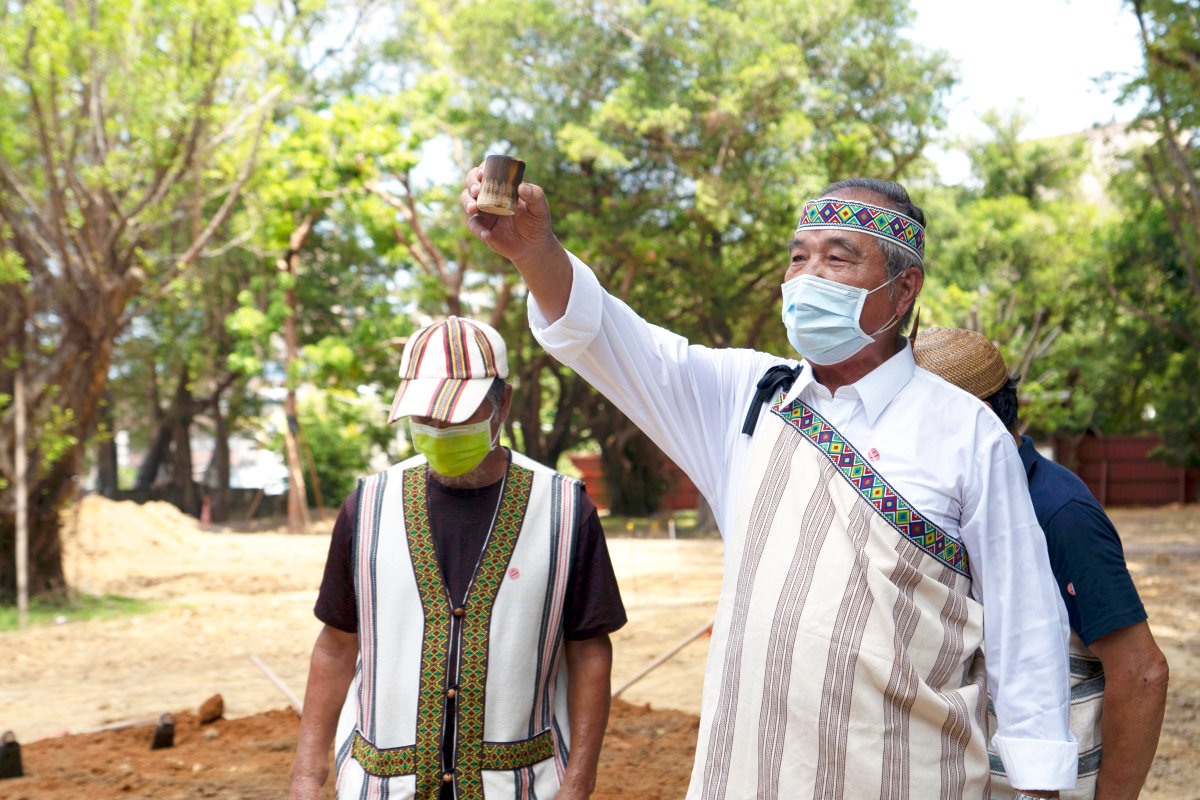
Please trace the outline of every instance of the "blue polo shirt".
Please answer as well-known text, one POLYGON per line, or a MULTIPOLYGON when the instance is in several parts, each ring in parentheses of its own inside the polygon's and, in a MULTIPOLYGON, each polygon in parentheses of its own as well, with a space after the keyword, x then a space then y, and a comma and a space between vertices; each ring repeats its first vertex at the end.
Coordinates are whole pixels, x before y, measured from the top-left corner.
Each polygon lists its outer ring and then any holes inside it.
POLYGON ((1119 536, 1099 503, 1074 473, 1040 455, 1029 437, 1023 436, 1019 451, 1027 475, 1032 503, 1039 523, 1046 536, 1051 566, 1066 605, 1070 625, 1086 646, 1104 636, 1148 618, 1126 565, 1119 536))

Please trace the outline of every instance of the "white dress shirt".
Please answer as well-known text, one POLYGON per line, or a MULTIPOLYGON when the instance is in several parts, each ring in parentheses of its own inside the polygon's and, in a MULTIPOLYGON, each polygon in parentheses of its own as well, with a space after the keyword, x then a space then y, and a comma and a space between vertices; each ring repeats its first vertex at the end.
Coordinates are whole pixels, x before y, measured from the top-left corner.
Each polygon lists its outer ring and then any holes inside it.
MULTIPOLYGON (((911 349, 907 347, 865 377, 830 394, 806 365, 784 403, 798 397, 836 427, 904 498, 944 532, 964 543, 970 562, 973 598, 983 604, 989 690, 1000 722, 992 740, 1015 786, 1036 791, 1074 787, 1078 749, 1069 727, 1068 621, 1049 563, 1045 539, 1037 523, 1015 442, 994 414, 979 400, 915 365, 911 349)), ((752 439, 741 431, 758 379, 773 365, 799 362, 751 350, 705 348, 645 321, 622 302, 605 292, 590 269, 572 254, 573 280, 567 313, 550 325, 531 296, 528 306, 530 329, 547 351, 572 368, 615 403, 691 478, 710 504, 723 534, 732 524, 752 439)))

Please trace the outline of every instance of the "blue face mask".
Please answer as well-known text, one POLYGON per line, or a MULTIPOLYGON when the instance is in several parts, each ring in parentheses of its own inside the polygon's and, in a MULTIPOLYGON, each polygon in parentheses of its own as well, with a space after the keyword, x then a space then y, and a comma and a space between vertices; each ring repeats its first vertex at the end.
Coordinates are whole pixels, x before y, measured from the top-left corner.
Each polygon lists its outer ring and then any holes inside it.
POLYGON ((859 324, 859 318, 867 297, 893 282, 900 274, 871 290, 849 286, 809 275, 801 275, 782 284, 783 306, 782 319, 792 345, 806 360, 818 365, 829 365, 839 363, 853 356, 875 340, 873 338, 900 320, 894 315, 886 324, 871 334, 864 332, 859 324))

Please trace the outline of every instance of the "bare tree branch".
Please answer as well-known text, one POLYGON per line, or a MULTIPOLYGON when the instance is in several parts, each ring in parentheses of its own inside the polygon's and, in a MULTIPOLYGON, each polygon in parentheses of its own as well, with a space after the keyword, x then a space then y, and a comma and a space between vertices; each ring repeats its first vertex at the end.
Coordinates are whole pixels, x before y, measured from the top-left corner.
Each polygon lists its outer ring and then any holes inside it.
MULTIPOLYGON (((390 206, 398 210, 415 237, 421 254, 429 260, 429 264, 452 295, 457 298, 462 282, 462 270, 452 271, 445 256, 429 237, 422 224, 406 177, 400 177, 400 182, 406 191, 403 199, 397 197, 384 188, 376 178, 368 181, 363 185, 367 191, 378 196, 390 206)), ((409 249, 420 262, 417 249, 410 245, 409 249)))
MULTIPOLYGON (((175 267, 161 276, 147 303, 126 309, 118 320, 118 330, 123 330, 142 309, 154 306, 169 290, 171 281, 191 266, 215 233, 226 220, 240 196, 243 188, 253 171, 267 116, 265 112, 260 118, 256 134, 253 140, 250 152, 242 164, 234 186, 227 195, 221 206, 188 249, 180 258, 175 267)), ((136 274, 130 276, 132 280, 140 282, 143 276, 136 274)))
POLYGON ((1197 268, 1196 255, 1179 219, 1179 214, 1174 211, 1161 177, 1152 157, 1146 153, 1143 160, 1150 178, 1153 191, 1163 206, 1165 215, 1174 232, 1193 294, 1200 303, 1200 273, 1197 268))
POLYGON ((1101 281, 1115 301, 1129 312, 1142 319, 1158 327, 1169 331, 1187 343, 1193 348, 1200 349, 1200 339, 1192 332, 1158 314, 1151 313, 1131 302, 1122 295, 1113 284, 1108 276, 1102 276, 1101 281))

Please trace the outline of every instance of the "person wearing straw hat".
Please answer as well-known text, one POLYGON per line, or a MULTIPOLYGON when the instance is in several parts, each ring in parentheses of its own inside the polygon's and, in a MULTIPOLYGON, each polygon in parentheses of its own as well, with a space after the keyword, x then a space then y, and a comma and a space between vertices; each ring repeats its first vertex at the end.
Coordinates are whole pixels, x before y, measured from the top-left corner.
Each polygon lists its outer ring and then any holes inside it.
POLYGON ((1077 748, 1068 726, 1069 686, 1066 611, 1058 595, 1012 439, 983 405, 916 366, 902 330, 924 282, 924 214, 898 183, 860 178, 837 182, 804 205, 787 249, 782 321, 799 360, 748 350, 703 348, 648 322, 602 288, 593 272, 555 239, 544 190, 522 183, 516 214, 502 217, 478 211, 479 171, 469 171, 460 200, 473 234, 517 267, 530 290, 529 325, 544 348, 611 398, 696 484, 713 509, 725 542, 725 575, 708 656, 699 737, 688 800, 791 800, 795 798, 984 798, 988 789, 986 689, 990 685, 999 721, 993 740, 1017 787, 1042 798, 1074 785, 1077 748))
MULTIPOLYGON (((1071 727, 1080 744, 1077 788, 1061 794, 1063 798, 1137 798, 1153 762, 1165 709, 1169 667, 1146 622, 1147 616, 1128 570, 1117 531, 1094 496, 1074 473, 1039 454, 1030 437, 1019 434, 1017 379, 1010 377, 1001 352, 984 334, 964 329, 928 328, 911 340, 916 364, 984 401, 1016 439, 1034 508, 1048 544, 1051 565, 1069 616, 1072 690, 1071 727)), ((992 760, 992 798, 1008 798, 1013 794, 999 758, 992 760)))
POLYGON ((416 456, 359 481, 336 521, 315 612, 324 625, 314 647, 291 783, 291 800, 323 799, 330 745, 334 742, 337 797, 435 800, 584 799, 594 790, 597 762, 610 704, 611 643, 608 636, 627 621, 595 507, 578 482, 497 444, 512 401, 505 342, 485 323, 453 316, 413 333, 403 349, 398 387, 387 421, 408 418, 416 456))

